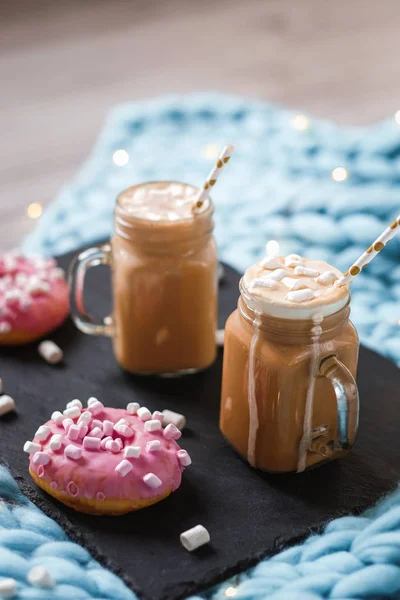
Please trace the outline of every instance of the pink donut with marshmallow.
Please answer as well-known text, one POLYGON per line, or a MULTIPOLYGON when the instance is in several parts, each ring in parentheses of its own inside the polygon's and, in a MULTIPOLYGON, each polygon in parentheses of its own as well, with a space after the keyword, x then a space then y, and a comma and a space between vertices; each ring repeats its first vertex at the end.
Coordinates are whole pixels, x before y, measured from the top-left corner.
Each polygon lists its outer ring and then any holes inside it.
POLYGON ((24 450, 30 454, 30 473, 36 484, 61 502, 81 512, 102 515, 119 515, 151 505, 163 499, 180 486, 183 470, 192 463, 189 454, 180 448, 176 440, 181 435, 169 426, 150 426, 137 413, 133 414, 124 409, 108 408, 92 398, 88 407, 75 417, 61 420, 59 411, 54 412, 51 419, 37 430, 32 442, 25 443, 24 450), (84 438, 76 434, 84 420, 86 429, 84 438), (81 417, 85 413, 90 413, 92 418, 81 417))
POLYGON ((26 344, 45 335, 62 324, 69 312, 68 287, 64 277, 64 271, 56 265, 56 261, 52 258, 26 257, 13 251, 0 256, 0 344, 9 345, 26 344))

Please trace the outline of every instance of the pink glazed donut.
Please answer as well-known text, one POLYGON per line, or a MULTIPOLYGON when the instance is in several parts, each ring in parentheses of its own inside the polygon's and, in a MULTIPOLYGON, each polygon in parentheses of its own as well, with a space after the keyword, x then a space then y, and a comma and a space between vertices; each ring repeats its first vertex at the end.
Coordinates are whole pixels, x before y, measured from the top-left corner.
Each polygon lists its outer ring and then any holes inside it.
POLYGON ((55 411, 49 421, 39 428, 32 442, 26 442, 24 449, 30 456, 30 473, 37 485, 61 502, 81 512, 99 515, 119 515, 151 505, 163 499, 180 486, 182 472, 191 462, 188 453, 180 448, 176 441, 182 434, 174 425, 162 426, 163 414, 157 411, 152 415, 148 409, 135 403, 128 404, 127 409, 106 408, 96 398, 90 398, 87 409, 83 409, 79 400, 71 401, 64 412, 55 411))
POLYGON ((0 344, 7 345, 15 345, 28 343, 45 335, 63 323, 69 312, 68 286, 64 278, 64 271, 58 267, 55 260, 51 258, 26 257, 14 252, 9 252, 0 257, 0 344))

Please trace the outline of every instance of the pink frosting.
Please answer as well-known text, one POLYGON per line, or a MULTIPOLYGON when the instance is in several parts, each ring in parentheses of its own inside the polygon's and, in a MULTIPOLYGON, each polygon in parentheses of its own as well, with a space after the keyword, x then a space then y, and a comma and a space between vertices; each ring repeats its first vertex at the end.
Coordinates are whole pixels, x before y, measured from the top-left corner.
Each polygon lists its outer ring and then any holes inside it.
POLYGON ((64 279, 62 270, 57 267, 54 259, 27 257, 11 252, 0 257, 0 342, 2 335, 15 332, 34 332, 39 337, 59 326, 65 319, 69 312, 68 285, 64 279))
MULTIPOLYGON (((109 420, 115 424, 123 417, 134 432, 134 436, 130 438, 121 437, 117 431, 113 431, 112 438, 121 440, 122 448, 117 454, 104 449, 94 450, 83 448, 83 439, 71 440, 61 424, 57 426, 55 422, 51 420, 44 424, 51 429, 51 434, 60 434, 62 438, 61 449, 52 452, 49 444, 51 436, 43 443, 35 437, 33 441, 41 445, 41 451, 48 453, 51 459, 48 465, 39 465, 44 470, 41 477, 52 486, 56 482, 58 491, 78 497, 101 500, 106 498, 119 499, 132 499, 132 505, 135 501, 163 495, 169 489, 176 490, 181 482, 181 475, 184 468, 179 461, 178 454, 180 447, 175 440, 164 438, 163 429, 151 432, 145 430, 143 421, 135 415, 130 415, 125 409, 105 408, 94 417, 99 421, 109 420), (75 445, 82 449, 82 456, 78 461, 64 456, 64 450, 67 445, 75 445), (155 474, 162 482, 158 488, 152 489, 142 479, 149 473, 155 474), (124 447, 131 446, 140 446, 141 452, 139 458, 124 458, 124 447), (133 467, 126 476, 122 477, 115 469, 122 460, 128 460, 133 467), (146 449, 147 443, 154 440, 160 440, 161 450, 150 452, 146 449)), ((32 454, 30 460, 30 469, 39 475, 39 466, 34 463, 32 454)), ((74 423, 79 419, 75 418, 74 423)))

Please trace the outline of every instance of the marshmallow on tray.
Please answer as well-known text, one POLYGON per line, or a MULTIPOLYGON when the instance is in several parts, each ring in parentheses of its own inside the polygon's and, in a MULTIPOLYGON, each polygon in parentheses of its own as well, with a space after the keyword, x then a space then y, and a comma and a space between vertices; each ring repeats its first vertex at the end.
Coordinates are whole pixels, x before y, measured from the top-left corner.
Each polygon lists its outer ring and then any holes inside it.
POLYGON ((180 534, 180 541, 184 548, 190 552, 195 550, 200 547, 210 542, 210 535, 206 528, 200 524, 180 534))
POLYGON ((166 409, 162 411, 164 416, 164 424, 167 425, 172 424, 180 430, 184 428, 186 424, 186 420, 185 416, 179 413, 166 409))
POLYGON ((0 397, 0 417, 14 410, 15 410, 15 402, 13 398, 11 396, 7 395, 3 395, 1 396, 0 397))
POLYGON ((49 340, 45 340, 40 343, 38 347, 38 351, 40 355, 44 360, 50 364, 57 364, 61 362, 63 358, 63 351, 53 341, 49 340))

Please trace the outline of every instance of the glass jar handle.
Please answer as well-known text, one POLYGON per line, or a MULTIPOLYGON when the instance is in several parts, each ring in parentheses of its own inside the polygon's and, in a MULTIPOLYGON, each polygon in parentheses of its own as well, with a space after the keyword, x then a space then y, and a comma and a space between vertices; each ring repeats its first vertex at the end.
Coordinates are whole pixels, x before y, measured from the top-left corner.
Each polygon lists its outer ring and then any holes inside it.
POLYGON ((350 371, 347 368, 336 356, 329 356, 322 360, 319 371, 321 375, 327 377, 330 381, 332 385, 336 396, 337 408, 337 420, 336 439, 326 445, 332 451, 349 450, 354 443, 358 427, 359 407, 359 397, 356 382, 350 371))
POLYGON ((69 273, 70 306, 71 316, 78 329, 87 334, 92 335, 97 335, 112 336, 113 332, 113 324, 111 316, 106 317, 102 320, 95 319, 88 314, 85 309, 83 296, 85 279, 88 269, 103 264, 111 265, 111 247, 108 243, 100 247, 94 247, 81 252, 75 259, 71 265, 69 273))

